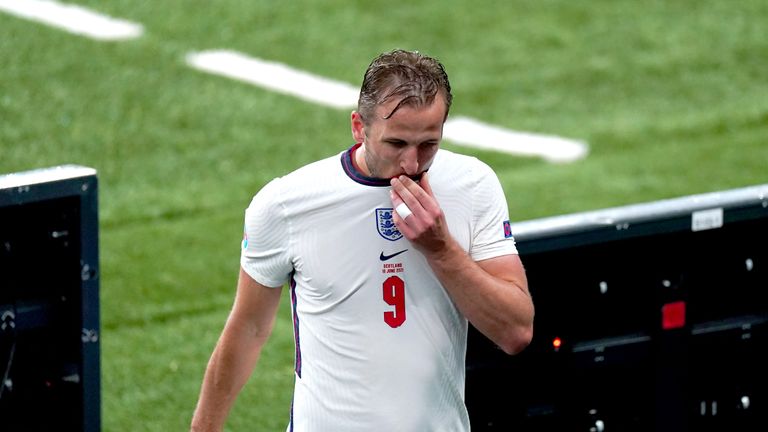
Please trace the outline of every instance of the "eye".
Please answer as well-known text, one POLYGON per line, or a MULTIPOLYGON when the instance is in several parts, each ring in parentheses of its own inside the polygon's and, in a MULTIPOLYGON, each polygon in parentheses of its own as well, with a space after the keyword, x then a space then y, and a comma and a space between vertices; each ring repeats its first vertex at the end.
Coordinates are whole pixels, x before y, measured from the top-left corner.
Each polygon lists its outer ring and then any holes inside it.
POLYGON ((398 148, 402 148, 406 146, 407 144, 405 141, 393 139, 391 140, 387 140, 386 143, 394 147, 398 148))

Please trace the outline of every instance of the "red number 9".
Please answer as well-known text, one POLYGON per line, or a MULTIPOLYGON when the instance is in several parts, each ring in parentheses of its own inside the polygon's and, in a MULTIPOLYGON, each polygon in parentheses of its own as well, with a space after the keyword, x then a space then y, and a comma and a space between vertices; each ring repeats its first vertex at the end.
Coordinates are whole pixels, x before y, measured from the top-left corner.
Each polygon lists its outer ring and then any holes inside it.
POLYGON ((383 288, 383 298, 386 303, 394 307, 395 311, 388 311, 384 312, 384 320, 391 328, 396 328, 403 324, 406 319, 405 302, 405 285, 403 280, 396 276, 391 276, 384 281, 383 288))

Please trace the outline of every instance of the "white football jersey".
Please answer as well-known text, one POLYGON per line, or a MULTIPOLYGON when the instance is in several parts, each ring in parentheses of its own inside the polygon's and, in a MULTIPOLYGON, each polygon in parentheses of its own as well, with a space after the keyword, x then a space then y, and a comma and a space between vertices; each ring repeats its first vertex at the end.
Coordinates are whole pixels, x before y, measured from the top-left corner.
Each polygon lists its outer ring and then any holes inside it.
MULTIPOLYGON (((355 169, 350 159, 357 145, 339 155, 313 163, 267 184, 254 198, 246 213, 241 267, 255 280, 265 286, 278 287, 290 281, 296 351, 294 398, 288 431, 395 431, 412 432, 435 431, 469 431, 469 421, 464 401, 465 363, 467 323, 433 273, 423 255, 398 231, 393 221, 389 181, 365 177, 355 169)), ((450 232, 475 261, 517 253, 509 227, 507 203, 494 171, 477 159, 440 149, 429 171, 430 184, 444 212, 450 232)))

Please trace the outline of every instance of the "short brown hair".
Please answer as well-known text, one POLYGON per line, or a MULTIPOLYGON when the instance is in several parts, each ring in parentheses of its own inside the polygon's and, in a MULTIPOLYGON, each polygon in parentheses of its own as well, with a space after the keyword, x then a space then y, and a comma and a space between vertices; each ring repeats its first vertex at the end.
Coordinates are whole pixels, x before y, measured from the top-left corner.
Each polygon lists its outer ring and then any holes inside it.
POLYGON ((431 104, 439 91, 443 93, 446 105, 446 118, 452 102, 451 88, 444 66, 436 59, 422 54, 416 51, 394 50, 389 52, 382 53, 371 62, 365 73, 358 102, 358 111, 364 122, 368 123, 374 114, 375 108, 393 98, 400 98, 399 102, 392 111, 383 118, 388 119, 403 105, 420 107, 431 104))

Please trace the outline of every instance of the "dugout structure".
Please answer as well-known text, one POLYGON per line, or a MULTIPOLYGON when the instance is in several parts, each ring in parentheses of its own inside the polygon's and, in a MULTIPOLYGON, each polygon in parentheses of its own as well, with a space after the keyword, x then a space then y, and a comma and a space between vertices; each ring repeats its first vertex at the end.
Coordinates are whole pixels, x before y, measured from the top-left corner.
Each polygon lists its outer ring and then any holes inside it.
POLYGON ((466 395, 473 431, 682 431, 764 430, 768 406, 767 351, 768 340, 768 184, 751 187, 523 222, 513 226, 536 308, 533 343, 519 356, 507 357, 474 329, 469 330, 466 395))
POLYGON ((100 370, 97 178, 95 169, 77 166, 63 166, 0 176, 0 431, 66 430, 94 432, 100 430, 100 370))

